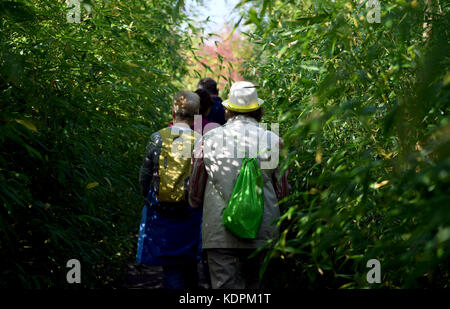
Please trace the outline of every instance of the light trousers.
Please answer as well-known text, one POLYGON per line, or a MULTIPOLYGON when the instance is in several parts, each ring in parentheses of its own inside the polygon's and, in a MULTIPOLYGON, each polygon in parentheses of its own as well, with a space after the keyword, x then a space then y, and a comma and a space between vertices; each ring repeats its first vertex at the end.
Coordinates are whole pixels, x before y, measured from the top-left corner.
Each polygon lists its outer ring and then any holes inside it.
POLYGON ((215 289, 257 289, 262 287, 259 281, 259 273, 265 253, 261 253, 250 259, 248 258, 256 249, 221 249, 206 249, 212 288, 215 289))

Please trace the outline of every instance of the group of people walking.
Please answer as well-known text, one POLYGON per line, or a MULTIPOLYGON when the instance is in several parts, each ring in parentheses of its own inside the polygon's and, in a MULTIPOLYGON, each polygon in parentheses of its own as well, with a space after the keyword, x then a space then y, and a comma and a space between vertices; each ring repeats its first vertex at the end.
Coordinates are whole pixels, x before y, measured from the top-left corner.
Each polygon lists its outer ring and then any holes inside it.
POLYGON ((234 83, 230 89, 228 100, 223 101, 218 95, 217 83, 211 78, 201 79, 195 92, 183 90, 174 96, 172 112, 173 122, 167 127, 152 134, 148 143, 140 174, 141 193, 147 200, 143 210, 138 239, 137 263, 154 266, 163 266, 164 287, 170 289, 194 289, 198 287, 198 261, 202 262, 206 277, 212 289, 226 288, 237 289, 260 287, 259 272, 264 254, 251 254, 269 240, 277 237, 278 231, 273 223, 279 216, 278 201, 288 194, 287 172, 280 174, 278 163, 278 156, 282 143, 280 137, 261 124, 263 101, 259 98, 254 84, 244 81, 234 83), (223 214, 233 195, 237 195, 235 186, 246 158, 256 158, 262 181, 261 188, 246 184, 249 193, 256 189, 263 199, 262 216, 254 238, 241 238, 225 226, 223 214))

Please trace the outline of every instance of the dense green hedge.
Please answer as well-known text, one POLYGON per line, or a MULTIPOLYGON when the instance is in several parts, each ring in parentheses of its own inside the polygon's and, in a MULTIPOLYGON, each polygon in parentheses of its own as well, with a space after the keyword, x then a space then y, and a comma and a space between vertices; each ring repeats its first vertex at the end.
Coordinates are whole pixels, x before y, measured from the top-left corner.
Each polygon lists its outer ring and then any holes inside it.
POLYGON ((175 89, 173 85, 185 74, 185 62, 179 51, 189 47, 189 39, 181 36, 177 28, 184 18, 179 8, 179 1, 83 1, 81 23, 67 23, 65 1, 43 0, 18 1, 1 1, 0 6, 0 96, 1 107, 0 122, 0 237, 1 263, 0 287, 66 287, 66 262, 73 258, 81 260, 82 287, 98 287, 116 281, 126 264, 134 258, 136 236, 143 202, 139 194, 138 171, 150 133, 165 124, 170 113, 170 102, 175 89))
MULTIPOLYGON (((275 240, 269 270, 277 287, 395 287, 448 287, 450 264, 450 201, 449 36, 449 7, 445 1, 381 1, 381 24, 369 23, 366 18, 367 8, 358 1, 266 0, 246 1, 242 5, 255 5, 244 14, 253 28, 247 35, 253 45, 254 57, 247 62, 246 78, 256 81, 260 95, 265 101, 265 122, 279 122, 286 147, 282 166, 290 168, 290 182, 294 190, 283 206, 281 239, 275 240), (373 257, 381 261, 382 283, 368 286, 366 262, 373 257)), ((0 287, 69 287, 66 281, 66 262, 73 257, 81 261, 83 287, 117 285, 122 269, 134 259, 137 228, 143 201, 139 194, 138 171, 149 133, 166 124, 170 113, 170 98, 187 72, 183 53, 191 48, 191 39, 180 25, 187 19, 180 7, 183 1, 99 1, 84 1, 82 23, 67 23, 65 1, 22 0, 0 2, 0 234, 1 264, 0 287)))
POLYGON ((415 1, 381 1, 381 23, 369 23, 366 17, 369 9, 358 1, 309 1, 305 0, 267 1, 241 1, 254 5, 246 18, 255 30, 247 34, 256 47, 253 60, 247 63, 247 77, 259 83, 259 93, 266 101, 266 122, 279 122, 286 147, 284 164, 290 168, 293 193, 287 202, 281 220, 282 234, 273 251, 273 257, 281 257, 290 268, 280 286, 321 287, 448 287, 450 266, 450 196, 449 37, 449 7, 446 1, 415 1), (381 261, 382 284, 369 285, 366 280, 367 262, 370 258, 381 261))

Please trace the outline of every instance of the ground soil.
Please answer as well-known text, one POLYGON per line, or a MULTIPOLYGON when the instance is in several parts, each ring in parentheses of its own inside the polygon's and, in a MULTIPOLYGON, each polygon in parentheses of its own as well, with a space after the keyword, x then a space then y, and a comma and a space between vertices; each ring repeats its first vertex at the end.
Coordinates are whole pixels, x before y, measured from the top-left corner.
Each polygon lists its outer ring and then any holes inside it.
MULTIPOLYGON (((127 268, 124 275, 122 287, 124 288, 137 289, 160 289, 164 288, 163 283, 162 267, 153 267, 142 265, 130 264, 127 268)), ((199 283, 199 289, 205 289, 209 288, 206 277, 204 272, 202 263, 198 263, 199 283)))

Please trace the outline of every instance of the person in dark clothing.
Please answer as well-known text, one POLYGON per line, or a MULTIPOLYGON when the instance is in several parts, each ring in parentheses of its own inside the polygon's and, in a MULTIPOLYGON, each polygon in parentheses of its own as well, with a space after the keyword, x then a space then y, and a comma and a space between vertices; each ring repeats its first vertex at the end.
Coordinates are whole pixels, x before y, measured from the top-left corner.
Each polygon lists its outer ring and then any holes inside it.
MULTIPOLYGON (((202 129, 200 133, 203 134, 216 127, 221 126, 217 123, 206 120, 207 115, 209 114, 214 104, 213 100, 209 93, 204 89, 199 88, 195 92, 200 98, 200 106, 199 113, 202 117, 201 129, 202 129)), ((206 251, 202 250, 202 255, 201 260, 203 267, 204 276, 209 289, 211 287, 211 283, 209 273, 209 268, 207 260, 207 256, 206 251)), ((196 127, 200 127, 200 123, 196 124, 194 119, 194 130, 199 131, 196 127)))
POLYGON ((142 194, 146 199, 146 203, 143 209, 139 232, 136 260, 137 264, 152 266, 162 266, 164 287, 168 289, 198 289, 198 279, 197 265, 201 255, 201 225, 202 211, 190 207, 187 200, 187 186, 191 161, 189 152, 188 158, 183 158, 180 147, 172 148, 176 143, 191 145, 195 137, 194 131, 190 128, 193 124, 195 115, 199 113, 200 99, 198 95, 189 91, 181 91, 174 96, 173 103, 173 124, 168 128, 164 128, 152 134, 146 149, 146 153, 140 170, 139 179, 142 194), (167 151, 172 151, 172 155, 167 151))
POLYGON ((219 126, 220 126, 220 124, 213 122, 207 120, 207 116, 210 112, 214 104, 214 102, 212 98, 206 90, 198 88, 195 92, 200 98, 200 108, 199 113, 201 117, 201 131, 197 128, 200 128, 200 123, 196 123, 197 120, 194 120, 194 125, 193 129, 201 134, 205 134, 208 131, 219 126))
POLYGON ((198 84, 198 88, 205 90, 209 93, 214 103, 211 109, 206 118, 206 120, 211 122, 215 122, 221 125, 225 124, 226 120, 225 119, 225 110, 222 104, 222 99, 218 96, 218 92, 217 83, 214 79, 207 77, 209 78, 204 78, 200 80, 198 84))

